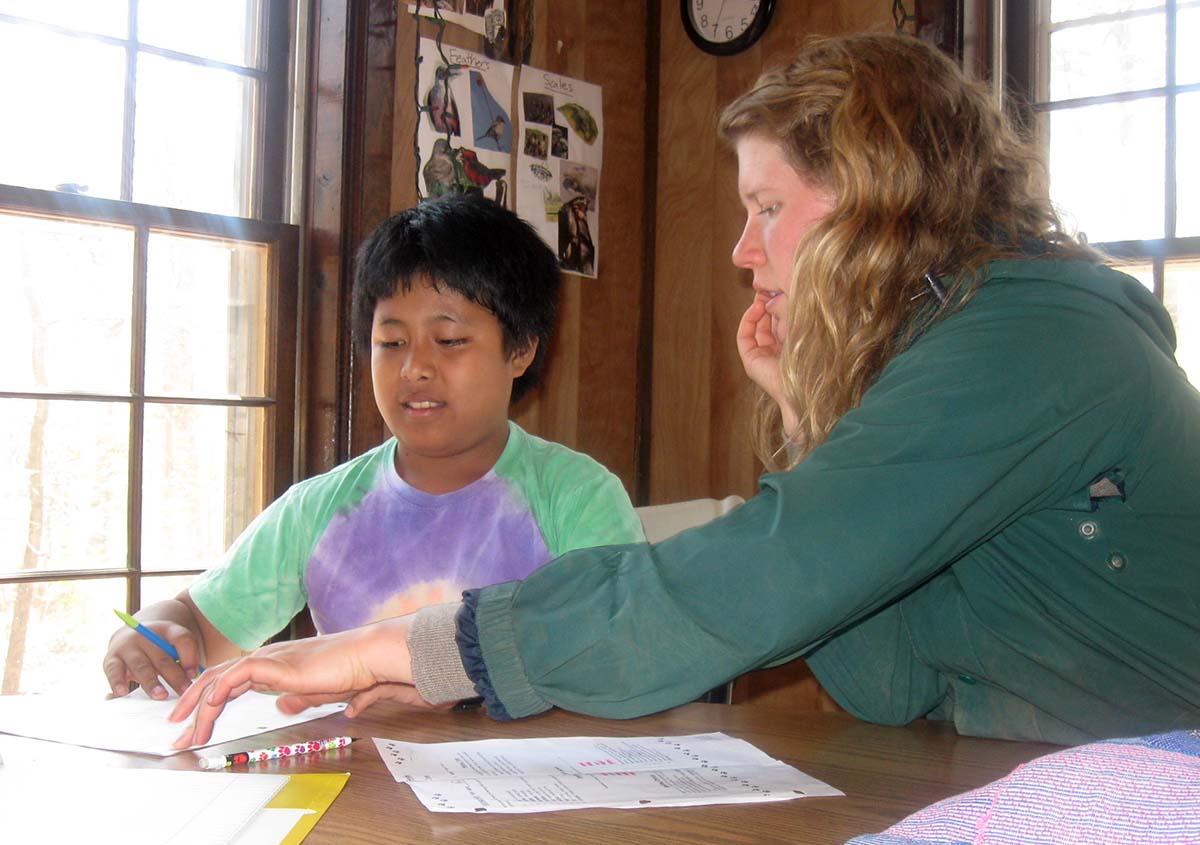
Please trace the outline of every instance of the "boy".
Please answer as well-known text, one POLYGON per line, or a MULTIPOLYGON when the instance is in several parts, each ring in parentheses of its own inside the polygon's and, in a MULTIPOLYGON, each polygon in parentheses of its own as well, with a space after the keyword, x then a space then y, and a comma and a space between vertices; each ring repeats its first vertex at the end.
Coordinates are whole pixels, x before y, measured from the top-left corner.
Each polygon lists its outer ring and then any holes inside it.
POLYGON ((307 603, 319 633, 329 633, 408 613, 427 604, 458 600, 462 589, 521 578, 558 555, 574 548, 643 541, 642 528, 618 479, 587 456, 529 435, 508 419, 508 407, 536 384, 556 316, 560 279, 555 255, 523 221, 493 202, 467 195, 423 203, 382 223, 358 251, 352 309, 354 341, 370 348, 375 401, 394 438, 322 475, 294 485, 247 528, 219 564, 176 598, 143 608, 137 618, 176 647, 179 664, 128 626, 117 629, 103 665, 114 696, 126 695, 135 681, 157 700, 169 696, 159 678, 181 693, 203 665, 213 665, 262 644, 307 603))

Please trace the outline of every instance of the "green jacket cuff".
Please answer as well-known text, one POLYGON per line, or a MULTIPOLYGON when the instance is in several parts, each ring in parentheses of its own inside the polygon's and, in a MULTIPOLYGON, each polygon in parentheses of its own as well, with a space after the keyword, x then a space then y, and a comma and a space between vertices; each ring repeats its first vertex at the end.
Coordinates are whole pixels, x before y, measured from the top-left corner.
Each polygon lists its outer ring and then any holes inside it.
POLYGON ((476 613, 480 649, 494 691, 512 718, 521 718, 549 710, 553 705, 541 697, 529 683, 518 651, 512 611, 512 601, 520 582, 508 582, 489 587, 481 591, 476 613))

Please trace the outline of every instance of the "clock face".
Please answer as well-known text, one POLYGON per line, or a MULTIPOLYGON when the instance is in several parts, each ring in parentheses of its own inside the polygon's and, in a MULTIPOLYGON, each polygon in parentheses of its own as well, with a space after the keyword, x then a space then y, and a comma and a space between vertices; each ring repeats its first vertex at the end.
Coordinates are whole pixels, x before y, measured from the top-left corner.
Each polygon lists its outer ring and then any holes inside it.
POLYGON ((693 42, 708 52, 720 55, 732 54, 747 48, 761 36, 769 21, 773 10, 774 0, 681 0, 684 26, 693 42))

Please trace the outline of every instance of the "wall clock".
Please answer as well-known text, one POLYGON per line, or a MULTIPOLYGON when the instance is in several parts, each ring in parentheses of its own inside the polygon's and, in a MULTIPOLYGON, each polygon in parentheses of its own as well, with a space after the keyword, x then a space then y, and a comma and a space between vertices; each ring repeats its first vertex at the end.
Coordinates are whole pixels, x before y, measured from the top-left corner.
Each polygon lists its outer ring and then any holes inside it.
POLYGON ((774 7, 774 0, 680 0, 682 22, 689 37, 701 50, 716 55, 731 55, 747 49, 762 36, 770 22, 774 7))

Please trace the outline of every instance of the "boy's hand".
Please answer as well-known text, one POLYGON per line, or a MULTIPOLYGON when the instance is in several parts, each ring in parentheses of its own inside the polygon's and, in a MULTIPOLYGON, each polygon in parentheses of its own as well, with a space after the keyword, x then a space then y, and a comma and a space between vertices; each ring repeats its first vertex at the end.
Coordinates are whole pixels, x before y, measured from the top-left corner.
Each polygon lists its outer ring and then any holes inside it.
MULTIPOLYGON (((169 717, 173 721, 182 721, 195 712, 194 723, 173 743, 177 749, 207 743, 212 733, 212 726, 228 701, 250 690, 286 692, 277 704, 283 712, 295 713, 317 703, 357 699, 355 714, 380 697, 397 698, 396 690, 372 693, 371 689, 381 684, 411 686, 411 659, 407 645, 408 617, 398 617, 340 633, 275 644, 257 650, 249 655, 208 669, 201 680, 185 692, 169 717)), ((413 688, 411 695, 419 701, 413 688)))
POLYGON ((180 657, 179 664, 152 642, 128 626, 122 626, 112 636, 103 663, 103 668, 111 689, 110 698, 125 696, 132 690, 131 683, 142 687, 151 698, 161 700, 168 698, 168 692, 159 681, 160 677, 181 696, 197 675, 201 664, 201 648, 196 636, 185 626, 166 621, 142 622, 174 646, 180 657))

